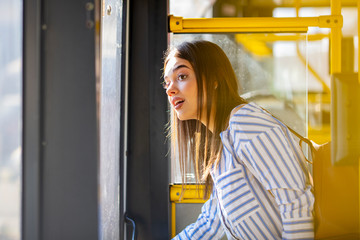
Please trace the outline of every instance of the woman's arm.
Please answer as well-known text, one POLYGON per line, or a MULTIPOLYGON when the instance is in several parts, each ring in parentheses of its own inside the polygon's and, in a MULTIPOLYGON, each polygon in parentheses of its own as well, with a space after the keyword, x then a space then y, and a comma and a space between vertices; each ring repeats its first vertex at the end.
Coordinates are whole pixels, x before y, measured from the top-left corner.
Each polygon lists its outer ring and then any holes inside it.
POLYGON ((204 239, 208 240, 213 239, 220 239, 224 231, 219 218, 217 210, 217 201, 215 197, 214 198, 214 191, 211 195, 209 200, 203 205, 201 213, 198 218, 196 222, 188 226, 180 233, 173 239, 178 240, 188 239, 195 240, 204 239))
POLYGON ((283 226, 282 239, 313 239, 314 235, 313 224, 313 208, 314 198, 307 180, 307 173, 304 173, 301 161, 303 160, 301 151, 294 146, 294 142, 286 137, 281 127, 279 126, 270 128, 255 136, 245 143, 240 146, 236 146, 237 141, 237 137, 234 131, 232 137, 234 149, 237 155, 244 163, 247 167, 262 184, 274 196, 280 211, 283 226))

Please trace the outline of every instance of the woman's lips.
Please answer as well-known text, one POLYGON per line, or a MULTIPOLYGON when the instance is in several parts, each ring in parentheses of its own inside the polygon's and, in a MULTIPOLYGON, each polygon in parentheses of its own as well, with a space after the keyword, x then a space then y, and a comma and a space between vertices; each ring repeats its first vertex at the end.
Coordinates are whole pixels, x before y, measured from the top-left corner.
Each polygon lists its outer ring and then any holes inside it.
POLYGON ((185 101, 183 100, 184 101, 179 101, 176 103, 175 103, 174 107, 176 110, 180 109, 185 101))
POLYGON ((171 101, 171 102, 175 109, 179 109, 183 104, 185 101, 185 100, 179 97, 173 97, 171 101))

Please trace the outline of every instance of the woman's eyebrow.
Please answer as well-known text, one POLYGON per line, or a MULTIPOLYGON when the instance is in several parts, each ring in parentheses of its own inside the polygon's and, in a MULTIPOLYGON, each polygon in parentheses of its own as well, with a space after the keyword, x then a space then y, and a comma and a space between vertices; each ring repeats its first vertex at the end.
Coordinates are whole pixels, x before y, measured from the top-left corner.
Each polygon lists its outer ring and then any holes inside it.
MULTIPOLYGON (((185 68, 190 69, 189 67, 183 64, 178 65, 173 67, 175 68, 171 69, 171 73, 173 73, 177 70, 181 68, 185 68)), ((164 79, 168 78, 167 74, 166 76, 165 74, 164 79)))
POLYGON ((186 68, 191 69, 187 66, 182 64, 181 65, 175 66, 172 70, 172 72, 174 72, 179 69, 182 68, 186 68))

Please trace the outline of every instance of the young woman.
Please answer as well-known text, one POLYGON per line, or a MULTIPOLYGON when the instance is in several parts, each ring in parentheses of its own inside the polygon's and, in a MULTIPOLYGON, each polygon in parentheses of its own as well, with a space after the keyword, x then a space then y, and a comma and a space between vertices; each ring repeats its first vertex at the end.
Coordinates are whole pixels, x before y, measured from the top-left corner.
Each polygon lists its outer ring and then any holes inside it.
POLYGON ((206 41, 184 42, 175 48, 168 50, 165 56, 164 69, 164 86, 173 111, 172 121, 169 131, 175 150, 178 154, 183 179, 190 165, 195 166, 197 182, 205 182, 206 194, 211 194, 209 199, 204 205, 197 221, 184 229, 175 239, 220 239, 225 232, 229 239, 310 239, 314 238, 313 227, 313 207, 314 199, 303 153, 285 125, 254 103, 246 103, 238 94, 238 87, 236 77, 229 61, 224 52, 216 44, 206 41))

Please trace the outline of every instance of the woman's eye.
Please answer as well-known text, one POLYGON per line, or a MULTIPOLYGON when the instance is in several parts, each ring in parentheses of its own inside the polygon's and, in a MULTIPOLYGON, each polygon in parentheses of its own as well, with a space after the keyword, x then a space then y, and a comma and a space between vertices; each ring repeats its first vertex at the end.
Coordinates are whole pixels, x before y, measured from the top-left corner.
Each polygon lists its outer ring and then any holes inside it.
POLYGON ((186 79, 187 77, 187 75, 181 74, 177 77, 179 78, 177 79, 181 81, 186 79))
POLYGON ((162 81, 162 85, 165 90, 169 87, 169 82, 164 81, 163 83, 162 81))

